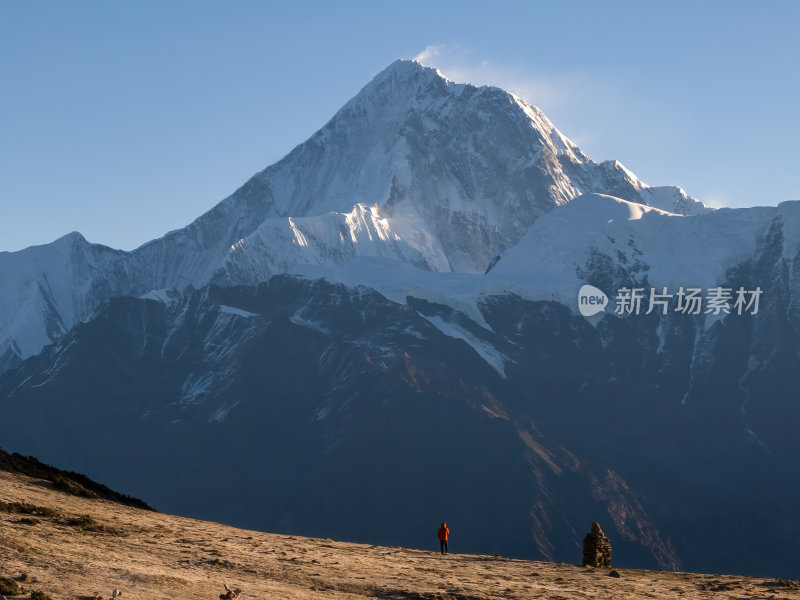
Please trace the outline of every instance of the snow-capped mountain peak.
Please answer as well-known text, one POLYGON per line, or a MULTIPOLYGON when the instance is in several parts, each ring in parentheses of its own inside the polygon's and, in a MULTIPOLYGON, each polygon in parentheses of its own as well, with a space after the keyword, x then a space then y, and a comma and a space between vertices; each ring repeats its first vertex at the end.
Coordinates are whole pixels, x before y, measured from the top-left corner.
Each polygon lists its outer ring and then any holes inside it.
POLYGON ((397 59, 372 79, 361 91, 343 106, 342 111, 352 110, 357 108, 362 110, 372 107, 377 111, 388 110, 396 114, 401 113, 408 108, 416 101, 432 102, 450 92, 458 93, 466 86, 449 81, 438 69, 424 65, 414 60, 397 59))
POLYGON ((496 258, 517 244, 540 216, 584 193, 603 193, 685 215, 708 210, 678 188, 649 188, 618 162, 594 163, 539 110, 501 88, 450 82, 437 70, 414 61, 398 60, 382 71, 337 112, 325 126, 281 160, 258 173, 226 199, 187 226, 148 243, 132 252, 119 252, 88 243, 75 233, 39 249, 0 255, 4 277, 0 322, 0 354, 8 364, 34 353, 93 312, 105 298, 115 295, 143 295, 152 290, 199 288, 211 282, 222 284, 255 284, 302 265, 341 266, 358 257, 388 258, 427 271, 483 274, 496 258), (37 251, 47 257, 33 262, 29 259, 37 251))

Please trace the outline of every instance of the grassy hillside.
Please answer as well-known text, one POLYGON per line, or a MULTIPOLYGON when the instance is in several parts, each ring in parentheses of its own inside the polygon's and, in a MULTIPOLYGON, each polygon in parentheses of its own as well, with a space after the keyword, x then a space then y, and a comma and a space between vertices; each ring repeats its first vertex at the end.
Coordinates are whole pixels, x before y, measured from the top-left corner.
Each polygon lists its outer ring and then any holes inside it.
MULTIPOLYGON (((760 578, 619 570, 620 578, 609 576, 609 571, 569 565, 515 560, 499 557, 452 554, 448 556, 425 550, 371 546, 250 531, 163 514, 99 497, 65 493, 51 480, 0 470, 0 579, 0 588, 9 598, 78 599, 110 598, 115 587, 123 593, 122 599, 216 600, 224 591, 223 584, 243 590, 242 598, 284 599, 327 598, 435 599, 546 598, 555 600, 645 598, 800 599, 800 583, 760 578)), ((458 550, 458 534, 454 531, 450 549, 458 550)), ((431 548, 436 543, 433 523, 431 548)))

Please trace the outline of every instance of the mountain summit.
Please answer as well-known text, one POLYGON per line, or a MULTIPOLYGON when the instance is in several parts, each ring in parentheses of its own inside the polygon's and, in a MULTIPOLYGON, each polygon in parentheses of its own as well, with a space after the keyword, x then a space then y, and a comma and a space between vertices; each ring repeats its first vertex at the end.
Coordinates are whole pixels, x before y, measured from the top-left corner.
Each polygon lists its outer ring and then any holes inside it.
POLYGON ((398 60, 379 74, 333 117, 324 127, 280 161, 255 176, 228 200, 236 205, 256 200, 272 218, 313 217, 334 213, 351 213, 358 204, 378 207, 392 237, 409 245, 430 269, 482 274, 492 259, 517 242, 537 217, 587 191, 605 193, 682 214, 703 212, 703 205, 688 198, 679 188, 648 188, 617 162, 594 164, 578 147, 556 129, 542 112, 500 88, 451 83, 437 70, 414 61, 398 60))
POLYGON ((170 233, 131 252, 120 252, 79 240, 65 248, 64 239, 36 249, 0 254, 0 269, 4 284, 0 299, 0 370, 19 362, 88 317, 107 298, 118 295, 142 295, 156 289, 200 288, 212 281, 221 285, 254 284, 302 265, 342 265, 359 256, 392 258, 428 271, 483 274, 494 259, 518 242, 538 217, 581 194, 591 192, 607 194, 681 214, 696 214, 709 210, 678 188, 649 188, 618 162, 593 163, 578 147, 556 129, 542 112, 500 88, 451 83, 437 70, 414 61, 398 60, 381 72, 316 133, 281 160, 258 173, 234 193, 185 228, 170 233))

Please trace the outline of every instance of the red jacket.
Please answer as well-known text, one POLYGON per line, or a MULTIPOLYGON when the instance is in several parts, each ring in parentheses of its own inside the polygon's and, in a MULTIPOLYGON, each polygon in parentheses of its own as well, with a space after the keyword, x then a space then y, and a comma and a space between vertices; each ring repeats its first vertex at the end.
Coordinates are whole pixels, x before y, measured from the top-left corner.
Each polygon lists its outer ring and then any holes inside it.
POLYGON ((439 541, 448 541, 449 531, 445 522, 442 522, 440 527, 438 530, 437 534, 439 541))

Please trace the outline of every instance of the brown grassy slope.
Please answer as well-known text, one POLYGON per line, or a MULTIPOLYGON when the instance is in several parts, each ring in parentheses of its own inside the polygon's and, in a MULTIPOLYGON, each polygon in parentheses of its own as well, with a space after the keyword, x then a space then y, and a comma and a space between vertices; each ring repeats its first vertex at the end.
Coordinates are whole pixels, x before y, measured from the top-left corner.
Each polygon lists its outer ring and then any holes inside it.
POLYGON ((91 498, 103 498, 130 506, 152 510, 146 503, 139 499, 116 492, 107 487, 92 480, 82 474, 71 471, 65 471, 43 463, 34 457, 28 457, 15 453, 8 453, 0 448, 0 470, 24 475, 52 482, 55 488, 76 495, 91 498))
POLYGON ((57 599, 91 598, 96 591, 108 599, 114 587, 121 589, 125 600, 182 599, 218 599, 223 583, 244 589, 243 598, 284 599, 314 598, 453 599, 523 598, 576 599, 709 598, 732 599, 800 599, 800 585, 796 582, 742 577, 622 570, 620 579, 607 576, 607 571, 569 565, 456 554, 445 557, 430 551, 372 546, 255 532, 130 507, 104 500, 69 495, 53 488, 52 482, 0 471, 0 576, 18 578, 22 572, 37 580, 20 584, 29 591, 40 589, 57 599))

